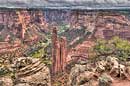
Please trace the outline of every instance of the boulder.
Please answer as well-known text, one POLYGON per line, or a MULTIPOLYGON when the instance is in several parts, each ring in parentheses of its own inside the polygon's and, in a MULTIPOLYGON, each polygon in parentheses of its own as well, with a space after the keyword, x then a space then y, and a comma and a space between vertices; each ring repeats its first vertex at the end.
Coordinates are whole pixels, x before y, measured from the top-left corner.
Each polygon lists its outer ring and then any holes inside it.
POLYGON ((95 73, 89 71, 85 71, 85 72, 79 74, 79 76, 77 76, 77 82, 76 86, 80 86, 78 85, 82 86, 80 85, 85 86, 92 86, 92 80, 94 77, 95 73))
MULTIPOLYGON (((90 69, 92 68, 88 68, 88 65, 86 64, 81 65, 83 64, 75 64, 75 65, 71 70, 69 77, 69 86, 78 86, 84 84, 86 84, 86 82, 87 82, 91 79, 93 78, 94 74, 95 73, 91 70, 90 69), (92 71, 92 72, 91 73, 91 71, 92 71)), ((87 86, 89 86, 88 84, 87 86)), ((85 85, 83 85, 83 86, 84 86, 85 85)))
POLYGON ((105 71, 106 69, 105 70, 106 62, 103 60, 96 63, 96 71, 100 73, 105 71))
POLYGON ((71 86, 75 86, 77 82, 76 78, 78 77, 76 76, 79 76, 81 72, 84 72, 86 68, 86 65, 84 65, 76 64, 71 70, 69 77, 69 82, 70 80, 69 85, 71 86))

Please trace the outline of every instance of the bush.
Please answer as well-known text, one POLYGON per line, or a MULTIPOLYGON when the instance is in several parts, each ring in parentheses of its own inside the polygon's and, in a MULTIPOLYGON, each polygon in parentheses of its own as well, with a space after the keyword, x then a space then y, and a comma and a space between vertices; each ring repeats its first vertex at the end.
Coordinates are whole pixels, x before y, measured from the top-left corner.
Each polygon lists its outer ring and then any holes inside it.
POLYGON ((103 76, 102 74, 100 78, 99 76, 99 86, 111 86, 112 81, 113 79, 109 76, 107 74, 103 74, 103 76))
POLYGON ((115 37, 110 40, 102 40, 104 39, 97 40, 96 45, 95 44, 94 49, 97 54, 97 55, 101 56, 105 56, 112 55, 118 58, 120 59, 118 60, 125 61, 130 55, 130 43, 126 40, 120 39, 119 37, 115 37))
POLYGON ((45 53, 44 50, 45 49, 39 49, 30 54, 30 56, 35 58, 39 58, 43 57, 44 53, 45 53))
POLYGON ((97 43, 94 48, 97 53, 97 54, 101 55, 104 54, 108 54, 113 52, 113 47, 110 47, 110 43, 109 45, 108 42, 105 40, 97 40, 97 43))
POLYGON ((8 68, 6 66, 2 65, 0 65, 0 76, 3 76, 9 73, 10 72, 8 68))
POLYGON ((60 34, 64 32, 68 29, 69 29, 69 25, 65 24, 61 24, 63 25, 60 25, 58 30, 58 34, 60 34))
POLYGON ((4 39, 0 34, 0 41, 4 41, 4 39))

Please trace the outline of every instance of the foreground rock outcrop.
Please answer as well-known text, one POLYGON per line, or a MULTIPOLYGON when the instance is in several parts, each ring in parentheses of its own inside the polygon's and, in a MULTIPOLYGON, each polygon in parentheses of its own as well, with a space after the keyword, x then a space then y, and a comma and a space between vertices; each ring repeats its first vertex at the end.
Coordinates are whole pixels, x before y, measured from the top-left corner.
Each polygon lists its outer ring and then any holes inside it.
POLYGON ((92 86, 92 82, 91 84, 92 79, 96 78, 95 77, 95 73, 91 71, 91 68, 90 70, 86 64, 76 64, 75 67, 72 68, 70 73, 69 80, 70 81, 69 84, 71 86, 92 86))
POLYGON ((12 77, 4 77, 0 78, 1 85, 0 86, 51 86, 50 72, 48 67, 44 64, 38 59, 33 58, 29 57, 21 57, 17 59, 16 59, 13 65, 12 72, 13 73, 9 75, 12 77))
POLYGON ((92 64, 94 63, 89 62, 89 61, 85 63, 84 61, 84 63, 82 62, 76 63, 74 67, 72 67, 70 72, 69 79, 69 86, 116 86, 112 84, 117 83, 117 80, 121 80, 120 81, 125 80, 127 80, 125 81, 130 80, 130 73, 129 68, 130 66, 128 65, 123 64, 119 63, 116 57, 107 56, 105 60, 97 61, 95 63, 96 65, 92 64))

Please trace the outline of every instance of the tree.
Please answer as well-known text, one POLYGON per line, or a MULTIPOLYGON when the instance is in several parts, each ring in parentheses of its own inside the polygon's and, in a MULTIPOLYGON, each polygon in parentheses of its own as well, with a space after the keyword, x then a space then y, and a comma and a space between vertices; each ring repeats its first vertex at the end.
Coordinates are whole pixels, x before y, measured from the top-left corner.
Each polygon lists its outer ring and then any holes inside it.
POLYGON ((122 39, 118 37, 114 37, 110 40, 105 40, 101 39, 97 40, 96 45, 95 44, 94 49, 97 54, 97 55, 101 56, 105 56, 112 55, 118 58, 119 60, 124 61, 130 56, 130 45, 129 41, 122 39))

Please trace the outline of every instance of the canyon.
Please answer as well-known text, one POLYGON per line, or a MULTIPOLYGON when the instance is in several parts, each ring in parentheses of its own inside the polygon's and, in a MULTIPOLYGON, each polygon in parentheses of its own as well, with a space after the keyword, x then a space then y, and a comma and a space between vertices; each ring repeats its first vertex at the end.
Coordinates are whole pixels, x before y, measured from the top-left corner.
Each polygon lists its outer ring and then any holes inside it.
MULTIPOLYGON (((19 61, 21 62, 25 60, 29 57, 27 53, 27 50, 30 54, 30 52, 37 51, 32 54, 32 61, 36 59, 33 56, 35 56, 39 57, 37 54, 41 52, 36 49, 46 50, 45 51, 40 58, 41 61, 48 59, 52 62, 51 67, 49 67, 46 64, 39 61, 35 61, 29 64, 28 63, 21 69, 17 70, 18 72, 14 74, 16 74, 15 78, 17 78, 21 80, 21 82, 16 84, 26 83, 35 85, 40 84, 45 85, 43 84, 41 78, 45 78, 43 77, 46 76, 47 81, 45 81, 46 86, 50 86, 51 82, 53 86, 58 86, 56 85, 55 85, 58 81, 63 84, 59 86, 70 86, 65 80, 69 78, 71 79, 75 76, 71 74, 71 72, 75 72, 77 70, 71 70, 75 68, 76 67, 70 67, 72 62, 74 66, 90 59, 96 53, 94 53, 89 50, 97 44, 96 40, 100 39, 109 40, 113 38, 114 37, 118 37, 124 40, 130 40, 130 20, 129 11, 121 11, 117 12, 113 11, 103 11, 93 12, 89 11, 65 10, 44 10, 0 10, 0 56, 2 60, 1 60, 4 65, 7 64, 13 65, 11 64, 21 58, 23 58, 19 61), (40 73, 42 76, 42 73, 46 75, 39 77, 40 73), (46 47, 41 46, 41 44, 45 45, 46 47), (32 77, 36 78, 33 81, 32 77), (22 77, 23 75, 25 78, 24 80, 22 77), (35 82, 35 80, 37 81, 39 82, 35 82), (49 78, 51 77, 52 79, 49 78), (36 83, 31 83, 34 82, 36 83)), ((77 76, 76 75, 76 79, 82 78, 82 74, 81 72, 81 77, 77 76)), ((78 65, 77 69, 80 66, 78 65)), ((49 63, 48 61, 45 63, 49 63)), ((87 72, 89 75, 88 71, 87 72)), ((71 85, 74 86, 76 85, 71 85)))

